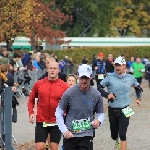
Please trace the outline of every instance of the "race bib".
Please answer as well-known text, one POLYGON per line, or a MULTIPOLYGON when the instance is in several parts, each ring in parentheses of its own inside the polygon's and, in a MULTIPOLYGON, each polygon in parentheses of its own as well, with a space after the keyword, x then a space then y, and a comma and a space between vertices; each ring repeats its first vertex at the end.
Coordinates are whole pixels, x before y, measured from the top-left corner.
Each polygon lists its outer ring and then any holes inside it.
POLYGON ((58 124, 56 123, 43 122, 43 127, 54 126, 58 124))
POLYGON ((86 119, 74 120, 72 122, 72 131, 75 132, 79 132, 87 130, 91 128, 91 123, 90 118, 86 119))
POLYGON ((103 74, 99 74, 98 77, 98 79, 104 79, 104 75, 103 74))
POLYGON ((127 117, 129 117, 133 115, 134 113, 134 112, 129 106, 123 109, 122 110, 123 114, 127 117))

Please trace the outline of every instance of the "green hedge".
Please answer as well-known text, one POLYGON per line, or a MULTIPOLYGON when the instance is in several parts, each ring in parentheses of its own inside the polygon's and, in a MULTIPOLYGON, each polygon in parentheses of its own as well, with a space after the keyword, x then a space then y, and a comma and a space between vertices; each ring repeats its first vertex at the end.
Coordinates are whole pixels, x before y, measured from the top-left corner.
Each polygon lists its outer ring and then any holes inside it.
POLYGON ((105 56, 106 59, 107 57, 107 55, 111 53, 112 55, 113 53, 114 58, 118 57, 119 55, 124 54, 126 58, 126 60, 130 60, 130 58, 131 56, 143 58, 144 56, 148 56, 150 59, 150 47, 146 47, 147 46, 143 47, 87 47, 71 49, 57 50, 45 50, 41 52, 51 53, 50 54, 54 52, 58 57, 58 59, 62 59, 66 56, 68 56, 72 58, 74 63, 77 64, 81 63, 81 61, 85 56, 89 58, 89 63, 91 63, 93 54, 99 54, 99 52, 103 52, 105 56))

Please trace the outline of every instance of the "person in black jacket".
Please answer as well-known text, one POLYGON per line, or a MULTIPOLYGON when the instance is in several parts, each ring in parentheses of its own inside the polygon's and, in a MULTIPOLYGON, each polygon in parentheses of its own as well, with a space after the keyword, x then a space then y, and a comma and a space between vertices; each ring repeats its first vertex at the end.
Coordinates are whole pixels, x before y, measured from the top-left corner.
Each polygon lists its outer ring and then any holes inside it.
MULTIPOLYGON (((58 75, 59 79, 64 80, 62 81, 66 82, 67 75, 61 72, 59 72, 58 75)), ((55 61, 56 60, 52 57, 48 57, 50 58, 46 58, 46 68, 51 61, 55 61)), ((41 76, 38 80, 40 80, 46 77, 48 77, 48 72, 47 72, 41 76)))
POLYGON ((106 61, 106 73, 110 73, 114 72, 114 60, 112 54, 110 54, 109 53, 108 58, 106 61))

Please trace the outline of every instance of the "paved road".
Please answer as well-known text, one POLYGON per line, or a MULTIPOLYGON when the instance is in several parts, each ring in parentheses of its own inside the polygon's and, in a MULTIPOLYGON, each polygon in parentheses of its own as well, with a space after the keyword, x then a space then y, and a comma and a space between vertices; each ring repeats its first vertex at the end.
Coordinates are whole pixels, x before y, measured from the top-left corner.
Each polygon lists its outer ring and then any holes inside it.
MULTIPOLYGON (((150 90, 146 87, 148 87, 147 81, 144 80, 142 85, 144 90, 143 95, 142 102, 142 106, 138 107, 134 102, 135 98, 133 93, 135 92, 132 88, 131 93, 131 97, 133 101, 132 100, 131 107, 135 110, 135 114, 131 117, 127 135, 128 145, 128 150, 150 150, 150 90)), ((33 143, 34 136, 34 132, 35 124, 30 124, 28 121, 27 100, 28 99, 20 99, 20 106, 18 106, 18 121, 17 123, 13 123, 13 133, 19 145, 24 145, 20 150, 32 150, 35 148, 31 148, 32 143, 33 143), (24 147, 30 147, 30 148, 22 148, 24 147)), ((104 103, 105 109, 106 118, 104 123, 103 126, 96 130, 96 136, 94 139, 94 150, 114 150, 114 142, 110 137, 110 133, 108 119, 107 114, 107 101, 108 100, 104 99, 104 103)))

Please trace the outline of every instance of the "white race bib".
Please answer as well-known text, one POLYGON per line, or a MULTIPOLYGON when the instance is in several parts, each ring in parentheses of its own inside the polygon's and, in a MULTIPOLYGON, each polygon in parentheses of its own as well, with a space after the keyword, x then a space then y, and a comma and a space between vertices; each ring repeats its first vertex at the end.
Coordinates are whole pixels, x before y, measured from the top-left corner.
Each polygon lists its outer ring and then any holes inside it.
POLYGON ((122 110, 123 114, 127 117, 129 117, 133 115, 134 113, 134 112, 129 106, 123 109, 122 110))
POLYGON ((98 79, 104 79, 104 75, 103 74, 99 74, 98 77, 98 79))

